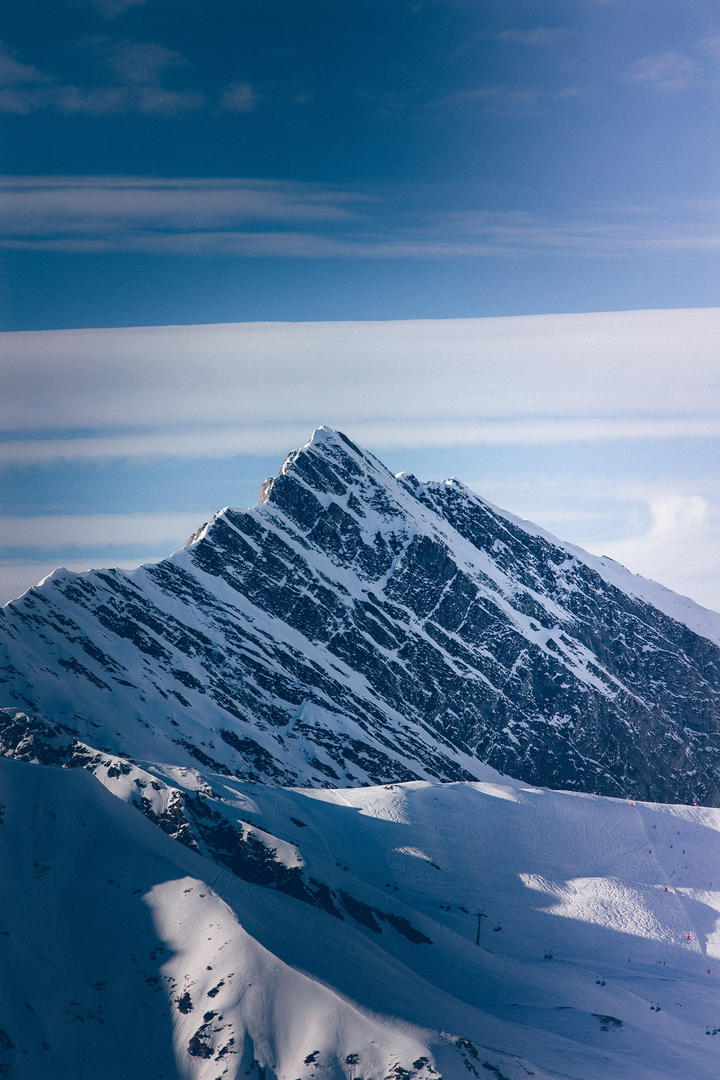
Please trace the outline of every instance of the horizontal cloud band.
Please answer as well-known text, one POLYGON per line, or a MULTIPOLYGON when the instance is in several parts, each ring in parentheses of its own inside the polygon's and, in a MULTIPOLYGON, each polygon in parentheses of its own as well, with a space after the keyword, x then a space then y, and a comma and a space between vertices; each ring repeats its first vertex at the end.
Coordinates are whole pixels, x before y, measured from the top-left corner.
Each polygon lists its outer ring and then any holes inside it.
POLYGON ((474 319, 338 323, 258 323, 0 334, 0 459, 7 464, 98 457, 148 456, 223 457, 238 453, 276 453, 305 440, 311 427, 323 422, 347 429, 374 447, 558 442, 615 439, 710 438, 720 436, 720 382, 717 364, 720 309, 474 319))
MULTIPOLYGON (((720 438, 720 419, 689 417, 660 419, 536 419, 528 421, 430 421, 407 419, 395 422, 353 421, 346 426, 360 443, 378 448, 432 448, 492 445, 530 445, 627 440, 664 440, 678 438, 720 438)), ((315 421, 309 419, 306 423, 278 426, 215 428, 187 431, 156 431, 147 433, 53 439, 19 439, 0 441, 0 467, 121 459, 175 458, 188 460, 229 458, 238 455, 282 455, 289 449, 304 442, 315 421)))
POLYGON ((572 216, 543 217, 517 210, 491 212, 471 206, 458 210, 409 208, 408 189, 376 188, 367 193, 340 185, 240 178, 159 178, 135 176, 0 176, 0 249, 78 253, 121 252, 176 256, 188 255, 245 258, 322 258, 415 259, 549 256, 610 258, 676 252, 714 253, 720 250, 720 207, 711 201, 616 210, 591 207, 572 216))

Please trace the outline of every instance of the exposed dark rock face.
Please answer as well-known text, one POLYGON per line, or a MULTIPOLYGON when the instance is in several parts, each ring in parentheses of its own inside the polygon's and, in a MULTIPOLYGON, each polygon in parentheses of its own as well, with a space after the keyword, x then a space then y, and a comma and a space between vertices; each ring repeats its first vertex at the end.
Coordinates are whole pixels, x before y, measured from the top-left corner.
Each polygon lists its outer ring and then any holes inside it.
POLYGON ((608 581, 572 550, 493 508, 456 481, 422 484, 408 474, 396 477, 339 433, 320 429, 309 444, 288 456, 278 476, 263 484, 262 502, 249 511, 225 509, 173 557, 135 571, 60 572, 3 609, 0 618, 0 705, 53 726, 46 753, 67 732, 113 753, 277 783, 337 786, 418 778, 473 779, 481 761, 533 783, 666 801, 720 802, 720 649, 712 641, 608 581))

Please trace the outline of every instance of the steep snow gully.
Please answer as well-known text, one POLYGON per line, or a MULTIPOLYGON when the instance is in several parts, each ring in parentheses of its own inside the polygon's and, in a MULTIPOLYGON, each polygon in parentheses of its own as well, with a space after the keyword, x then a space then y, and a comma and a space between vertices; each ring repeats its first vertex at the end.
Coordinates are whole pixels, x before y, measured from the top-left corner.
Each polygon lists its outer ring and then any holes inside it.
POLYGON ((424 484, 406 473, 397 477, 339 433, 323 427, 266 482, 256 508, 220 511, 178 554, 134 571, 57 572, 1 611, 0 638, 0 1076, 17 1080, 175 1080, 429 1080, 494 1077, 499 1080, 714 1080, 720 1073, 720 810, 699 803, 719 803, 720 617, 492 507, 455 480, 424 484))

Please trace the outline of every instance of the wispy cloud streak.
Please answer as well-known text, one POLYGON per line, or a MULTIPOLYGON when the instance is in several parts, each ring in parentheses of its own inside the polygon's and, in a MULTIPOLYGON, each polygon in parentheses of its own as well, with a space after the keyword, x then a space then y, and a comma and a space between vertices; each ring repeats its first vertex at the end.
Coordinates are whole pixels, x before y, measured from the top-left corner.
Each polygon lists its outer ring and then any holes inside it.
POLYGON ((500 41, 508 43, 533 47, 551 45, 564 40, 572 33, 567 27, 553 27, 539 26, 528 29, 507 29, 499 32, 497 36, 500 41))
POLYGON ((0 516, 0 548, 28 547, 38 549, 85 546, 94 548, 135 546, 140 538, 143 545, 149 549, 161 545, 183 542, 207 515, 207 511, 177 513, 167 512, 135 512, 120 514, 101 513, 81 515, 46 514, 21 516, 9 515, 0 516))
MULTIPOLYGON (((361 443, 382 448, 431 448, 485 446, 544 446, 579 443, 601 443, 629 441, 664 441, 676 439, 720 439, 720 418, 693 417, 648 419, 643 417, 632 419, 597 418, 585 419, 542 418, 528 420, 406 419, 378 421, 362 417, 349 416, 339 421, 340 427, 347 427, 361 443)), ((169 458, 188 461, 223 459, 244 455, 282 454, 295 443, 302 443, 317 421, 317 416, 309 416, 303 421, 276 425, 271 419, 259 426, 246 423, 233 427, 211 427, 119 435, 87 436, 64 439, 20 439, 0 441, 0 468, 68 462, 85 463, 120 459, 148 461, 169 458)))
POLYGON ((191 230, 215 229, 221 231, 228 226, 282 222, 295 224, 345 221, 353 215, 353 206, 364 201, 357 193, 335 189, 330 186, 252 179, 100 177, 5 177, 0 177, 0 227, 5 235, 23 236, 28 243, 70 243, 89 238, 97 245, 131 247, 142 237, 151 247, 154 242, 161 248, 170 238, 196 235, 191 230))
POLYGON ((528 256, 621 258, 640 255, 684 252, 713 253, 720 250, 720 206, 709 201, 666 207, 597 208, 555 220, 524 212, 493 212, 471 208, 459 211, 409 214, 400 196, 391 189, 370 193, 337 185, 240 178, 48 177, 0 176, 0 249, 86 253, 114 252, 231 257, 412 259, 524 257, 528 256))
POLYGON ((624 76, 626 82, 649 89, 661 91, 665 93, 675 93, 686 89, 697 82, 700 72, 700 66, 696 60, 691 57, 678 53, 666 51, 661 53, 641 57, 628 68, 624 76))
MULTIPOLYGON (((71 82, 22 60, 5 44, 0 41, 0 113, 23 116, 45 110, 69 116, 114 116, 129 114, 168 116, 197 111, 212 105, 217 99, 217 94, 210 94, 191 85, 175 86, 178 70, 188 76, 189 65, 183 55, 156 42, 115 39, 102 35, 89 37, 74 45, 90 55, 103 75, 85 83, 71 82)), ((237 82, 220 91, 221 107, 234 112, 252 112, 260 98, 250 84, 237 82)), ((98 10, 109 19, 144 0, 108 0, 97 4, 98 10)))

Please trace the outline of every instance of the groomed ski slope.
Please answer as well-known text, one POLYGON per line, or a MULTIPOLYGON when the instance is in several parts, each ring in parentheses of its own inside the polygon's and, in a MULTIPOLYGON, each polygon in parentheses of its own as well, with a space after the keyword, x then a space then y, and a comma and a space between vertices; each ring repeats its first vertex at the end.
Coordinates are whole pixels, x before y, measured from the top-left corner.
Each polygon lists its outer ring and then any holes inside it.
POLYGON ((254 1080, 393 1080, 482 1077, 512 1080, 714 1080, 720 1073, 720 809, 646 804, 537 789, 487 771, 486 781, 443 785, 424 782, 345 790, 279 789, 176 769, 133 769, 118 779, 86 771, 0 760, 4 820, 0 828, 0 1029, 1 1075, 28 1080, 250 1077, 254 1080), (364 917, 337 917, 275 888, 252 883, 173 839, 126 800, 153 775, 188 792, 213 790, 214 805, 259 838, 276 860, 333 891, 404 920, 431 943, 416 943, 386 920, 372 928, 364 917), (475 944, 478 909, 483 912, 480 947, 475 944))

